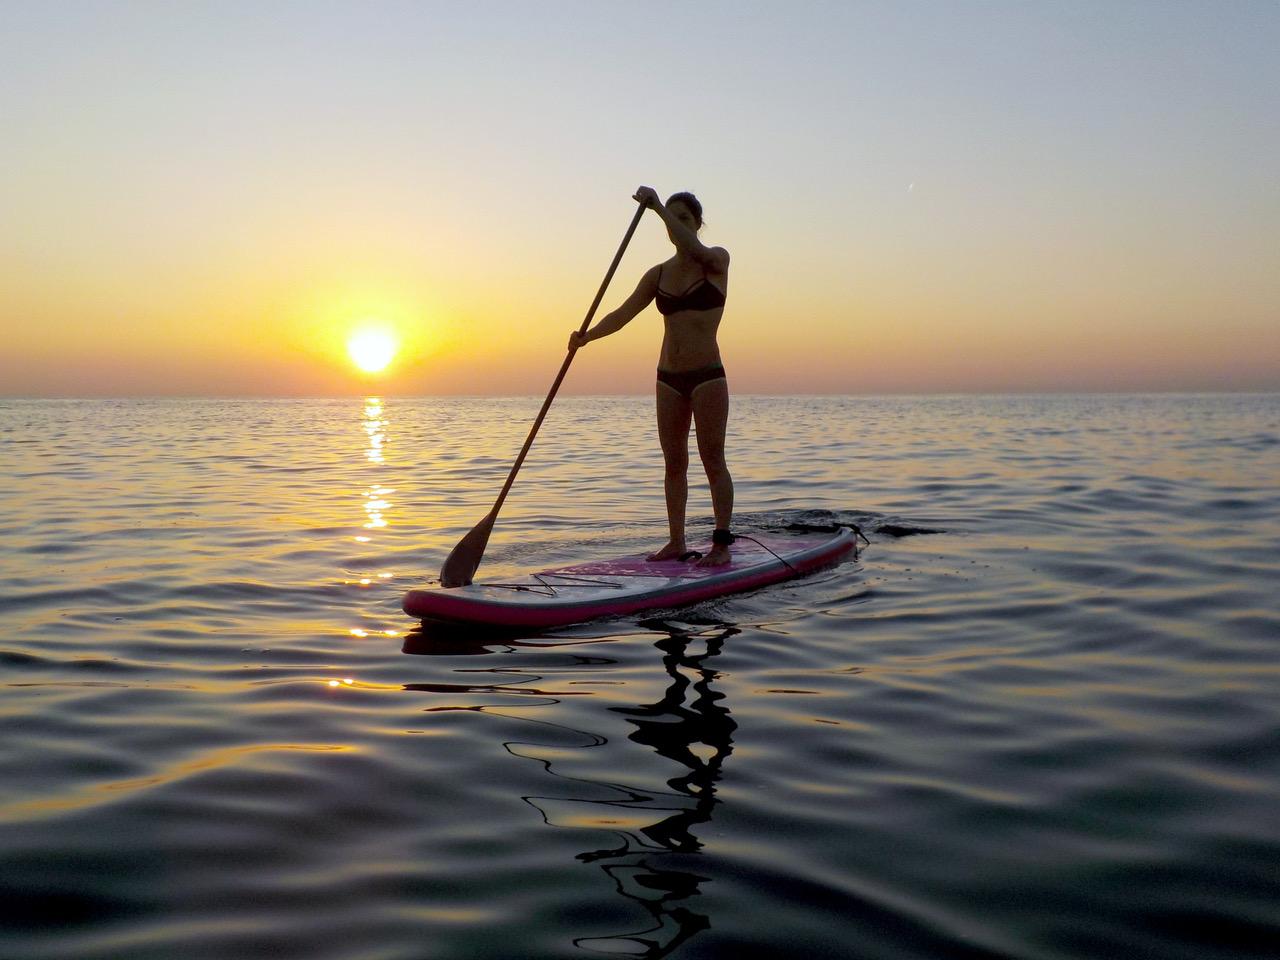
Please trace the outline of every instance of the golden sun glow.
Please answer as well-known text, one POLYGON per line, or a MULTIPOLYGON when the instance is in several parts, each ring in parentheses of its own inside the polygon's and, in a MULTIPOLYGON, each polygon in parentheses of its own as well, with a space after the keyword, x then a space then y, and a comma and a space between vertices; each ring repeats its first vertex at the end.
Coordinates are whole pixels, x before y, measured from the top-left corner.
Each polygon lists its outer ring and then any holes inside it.
POLYGON ((348 352, 353 362, 364 371, 371 373, 381 372, 394 359, 399 348, 398 339, 386 329, 371 327, 360 329, 350 337, 347 343, 348 352))

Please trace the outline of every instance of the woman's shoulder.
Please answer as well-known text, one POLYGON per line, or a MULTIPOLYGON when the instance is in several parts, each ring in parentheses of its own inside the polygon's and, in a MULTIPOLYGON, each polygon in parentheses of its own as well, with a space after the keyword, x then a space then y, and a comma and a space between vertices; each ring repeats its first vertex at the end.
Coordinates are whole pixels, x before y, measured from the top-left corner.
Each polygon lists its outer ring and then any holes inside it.
POLYGON ((711 247, 707 249, 707 255, 704 261, 705 266, 712 272, 723 273, 727 272, 730 261, 730 256, 728 251, 722 247, 711 247))

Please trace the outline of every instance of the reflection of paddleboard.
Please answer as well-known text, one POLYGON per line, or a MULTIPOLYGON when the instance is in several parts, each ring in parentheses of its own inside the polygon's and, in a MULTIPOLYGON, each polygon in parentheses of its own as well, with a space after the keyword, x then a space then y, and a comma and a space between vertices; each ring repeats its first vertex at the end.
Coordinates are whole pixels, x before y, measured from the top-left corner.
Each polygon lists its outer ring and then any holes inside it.
MULTIPOLYGON (((845 526, 828 539, 801 538, 739 538, 732 548, 732 563, 705 568, 677 560, 650 562, 639 556, 603 560, 529 574, 510 581, 489 581, 451 588, 436 586, 408 591, 403 600, 403 610, 413 617, 458 623, 513 628, 550 627, 610 616, 622 616, 647 610, 680 606, 789 579, 829 564, 856 548, 857 532, 845 526)), ((694 548, 707 553, 709 544, 694 548)))

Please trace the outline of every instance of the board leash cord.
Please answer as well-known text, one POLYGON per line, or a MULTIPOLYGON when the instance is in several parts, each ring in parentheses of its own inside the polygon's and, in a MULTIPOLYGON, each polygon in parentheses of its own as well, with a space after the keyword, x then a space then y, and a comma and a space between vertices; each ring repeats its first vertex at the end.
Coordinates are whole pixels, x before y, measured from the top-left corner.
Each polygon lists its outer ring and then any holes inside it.
MULTIPOLYGON (((782 557, 766 544, 752 536, 747 535, 735 534, 731 542, 735 542, 739 540, 745 540, 757 544, 785 565, 793 574, 798 576, 800 572, 792 564, 782 557)), ((865 543, 869 545, 869 541, 862 532, 859 526, 852 524, 846 524, 853 532, 855 536, 853 547, 855 561, 861 558, 857 542, 859 538, 865 543)), ((834 526, 831 530, 835 531, 840 528, 834 526)))

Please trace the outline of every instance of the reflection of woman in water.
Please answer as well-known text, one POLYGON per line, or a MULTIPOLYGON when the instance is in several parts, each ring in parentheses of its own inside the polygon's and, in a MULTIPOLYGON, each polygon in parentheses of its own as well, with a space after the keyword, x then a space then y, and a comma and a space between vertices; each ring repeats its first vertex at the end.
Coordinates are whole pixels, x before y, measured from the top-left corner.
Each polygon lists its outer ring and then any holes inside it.
POLYGON ((581 334, 575 331, 568 344, 571 350, 618 331, 653 301, 664 316, 665 331, 658 365, 656 393, 658 431, 665 462, 665 492, 671 540, 647 559, 662 560, 686 555, 685 516, 687 497, 688 440, 691 422, 696 420, 698 451, 709 482, 715 522, 712 548, 699 565, 720 565, 730 561, 730 522, 733 504, 733 484, 725 461, 724 446, 729 404, 728 386, 716 338, 726 299, 729 253, 721 247, 705 247, 696 235, 703 224, 701 203, 690 193, 675 193, 664 205, 651 187, 641 186, 634 199, 654 209, 663 220, 676 252, 671 258, 649 269, 624 303, 581 334))
POLYGON ((725 760, 731 753, 736 725, 712 682, 719 676, 710 663, 720 652, 726 638, 738 632, 732 626, 705 636, 705 653, 690 652, 691 635, 673 632, 655 645, 663 652, 663 666, 672 680, 658 703, 608 708, 627 717, 636 728, 628 737, 686 768, 684 774, 666 781, 676 795, 690 798, 694 802, 682 806, 669 795, 651 795, 646 791, 614 784, 629 795, 626 801, 586 801, 624 806, 637 814, 646 806, 667 816, 640 829, 643 839, 622 831, 619 847, 593 850, 578 854, 579 861, 599 864, 615 882, 619 893, 643 907, 655 925, 639 932, 577 939, 574 944, 602 952, 618 954, 625 943, 642 947, 628 955, 656 960, 670 955, 690 939, 712 926, 709 917, 692 909, 691 900, 710 877, 693 872, 699 864, 687 859, 667 859, 664 854, 695 854, 703 847, 693 828, 710 821, 715 807, 721 802, 715 794, 725 760), (711 757, 693 749, 694 745, 711 748, 711 757))

